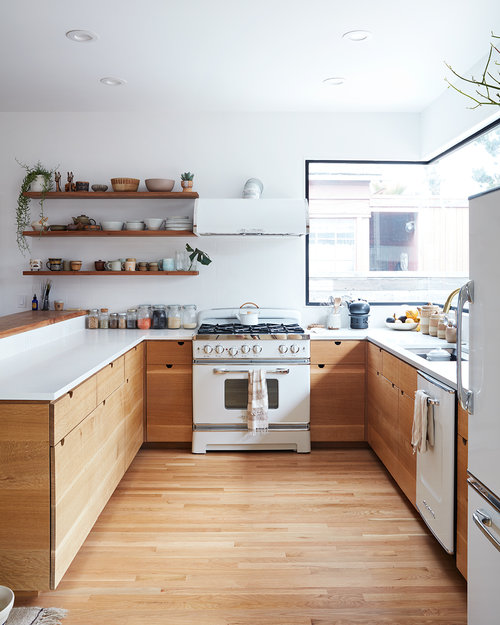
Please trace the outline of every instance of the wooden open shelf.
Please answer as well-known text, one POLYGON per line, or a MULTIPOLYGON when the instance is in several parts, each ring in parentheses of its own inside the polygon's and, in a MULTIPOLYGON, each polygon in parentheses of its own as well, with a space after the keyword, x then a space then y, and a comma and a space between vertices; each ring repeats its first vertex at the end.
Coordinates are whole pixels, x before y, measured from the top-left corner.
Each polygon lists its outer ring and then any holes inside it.
MULTIPOLYGON (((87 191, 89 192, 76 191, 78 192, 47 192, 44 199, 63 199, 67 200, 86 199, 195 199, 199 198, 198 192, 151 192, 147 191, 137 192, 116 192, 112 191, 100 192, 87 191)), ((24 192, 23 196, 34 199, 38 199, 42 197, 42 192, 24 192)))
POLYGON ((80 275, 89 276, 156 276, 160 275, 183 276, 194 276, 199 275, 199 271, 106 271, 49 271, 23 271, 23 275, 42 276, 76 276, 80 275))
POLYGON ((77 237, 88 238, 103 237, 191 237, 197 236, 192 231, 166 230, 145 230, 137 231, 129 230, 113 231, 99 230, 93 231, 77 230, 71 231, 27 231, 23 232, 23 236, 34 237, 53 237, 58 238, 77 237))

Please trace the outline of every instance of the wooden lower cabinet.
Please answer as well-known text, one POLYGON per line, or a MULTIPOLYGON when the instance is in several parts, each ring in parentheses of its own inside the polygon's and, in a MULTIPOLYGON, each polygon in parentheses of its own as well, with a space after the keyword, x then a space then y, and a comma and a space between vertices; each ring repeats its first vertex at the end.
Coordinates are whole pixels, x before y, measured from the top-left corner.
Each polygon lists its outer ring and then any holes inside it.
POLYGON ((467 544, 468 522, 468 492, 467 477, 468 455, 468 413, 458 406, 457 450, 456 454, 457 462, 456 473, 457 493, 456 562, 457 568, 467 580, 467 544))
POLYGON ((0 527, 0 583, 19 591, 44 591, 57 586, 143 441, 143 423, 144 347, 137 346, 55 402, 0 402, 0 505, 4 516, 0 527))
POLYGON ((170 365, 148 365, 147 370, 147 442, 177 442, 190 443, 192 439, 192 365, 172 364, 170 365))
POLYGON ((320 443, 329 442, 356 442, 365 440, 365 343, 361 341, 311 341, 310 401, 311 427, 311 441, 320 443))

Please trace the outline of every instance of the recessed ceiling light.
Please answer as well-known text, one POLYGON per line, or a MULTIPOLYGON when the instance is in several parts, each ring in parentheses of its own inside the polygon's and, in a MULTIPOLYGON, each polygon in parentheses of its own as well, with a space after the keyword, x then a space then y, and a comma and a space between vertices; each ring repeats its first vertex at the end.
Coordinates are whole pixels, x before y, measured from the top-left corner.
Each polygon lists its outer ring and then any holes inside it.
POLYGON ((90 31, 84 30, 71 30, 66 33, 66 37, 72 41, 82 43, 86 43, 97 40, 98 36, 94 33, 90 31))
POLYGON ((100 81, 103 85, 116 87, 117 86, 121 86, 126 84, 126 80, 120 78, 108 76, 109 77, 104 77, 100 79, 100 81))
POLYGON ((345 39, 348 39, 355 42, 364 41, 370 38, 372 35, 371 31, 365 30, 354 30, 346 32, 341 36, 345 39))
POLYGON ((331 86, 338 86, 344 84, 345 80, 345 78, 341 77, 331 77, 324 80, 323 79, 323 83, 328 85, 331 86))

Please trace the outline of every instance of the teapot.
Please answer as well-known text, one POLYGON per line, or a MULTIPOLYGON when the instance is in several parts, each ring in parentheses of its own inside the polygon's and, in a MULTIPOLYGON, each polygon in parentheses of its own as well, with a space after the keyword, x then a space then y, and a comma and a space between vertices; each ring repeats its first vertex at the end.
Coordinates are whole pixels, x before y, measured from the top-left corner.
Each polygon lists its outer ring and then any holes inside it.
POLYGON ((257 325, 259 322, 259 318, 260 310, 256 303, 250 302, 245 302, 236 313, 236 315, 242 325, 257 325), (248 305, 255 307, 253 308, 243 308, 248 305))
POLYGON ((73 221, 74 224, 82 227, 86 225, 95 225, 96 223, 94 219, 92 219, 85 215, 81 215, 77 217, 72 217, 73 221))

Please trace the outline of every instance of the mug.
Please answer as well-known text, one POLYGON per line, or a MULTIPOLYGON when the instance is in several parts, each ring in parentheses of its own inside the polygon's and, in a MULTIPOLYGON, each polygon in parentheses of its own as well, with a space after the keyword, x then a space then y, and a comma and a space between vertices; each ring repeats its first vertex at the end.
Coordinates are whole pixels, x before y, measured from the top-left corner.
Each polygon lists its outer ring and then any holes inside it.
POLYGON ((32 271, 40 271, 42 267, 42 260, 40 259, 30 259, 30 267, 32 271))
POLYGON ((159 259, 158 264, 159 268, 164 271, 173 271, 175 268, 175 263, 174 258, 164 258, 160 260, 159 259))
POLYGON ((81 269, 82 265, 82 261, 76 260, 72 260, 74 261, 70 261, 71 271, 78 271, 81 269))
POLYGON ((49 259, 46 264, 47 268, 52 271, 61 271, 62 267, 62 259, 60 258, 49 258, 49 259))
POLYGON ((89 182, 83 181, 76 181, 75 186, 76 184, 76 191, 89 191, 89 182))
POLYGON ((127 271, 135 271, 136 267, 136 261, 131 259, 127 259, 124 264, 124 270, 127 271))
POLYGON ((122 269, 122 264, 120 260, 112 260, 114 261, 109 261, 105 263, 105 269, 109 271, 121 271, 122 269))
POLYGON ((55 300, 54 303, 54 310, 58 311, 62 311, 64 308, 64 304, 62 300, 55 300))
POLYGON ((70 271, 71 269, 71 261, 69 260, 64 260, 63 263, 63 270, 66 271, 70 271))
POLYGON ((105 261, 99 260, 94 262, 96 272, 97 271, 104 271, 105 267, 105 261))

